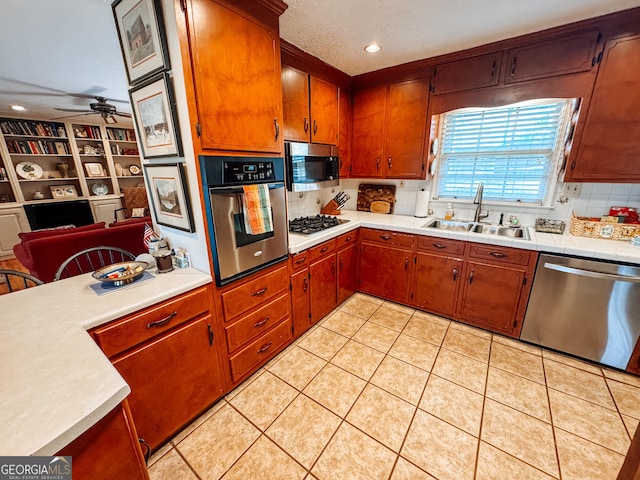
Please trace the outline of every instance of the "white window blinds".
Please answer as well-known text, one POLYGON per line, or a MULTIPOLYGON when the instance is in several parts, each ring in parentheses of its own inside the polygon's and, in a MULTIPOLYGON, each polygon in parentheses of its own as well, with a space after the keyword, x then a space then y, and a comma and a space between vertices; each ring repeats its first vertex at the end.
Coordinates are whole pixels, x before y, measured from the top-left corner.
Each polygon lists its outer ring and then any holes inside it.
POLYGON ((484 199, 489 200, 543 204, 556 157, 556 152, 570 109, 570 100, 549 101, 514 105, 488 109, 465 109, 444 114, 441 125, 440 139, 441 145, 437 189, 440 198, 473 199, 479 182, 484 183, 484 199))

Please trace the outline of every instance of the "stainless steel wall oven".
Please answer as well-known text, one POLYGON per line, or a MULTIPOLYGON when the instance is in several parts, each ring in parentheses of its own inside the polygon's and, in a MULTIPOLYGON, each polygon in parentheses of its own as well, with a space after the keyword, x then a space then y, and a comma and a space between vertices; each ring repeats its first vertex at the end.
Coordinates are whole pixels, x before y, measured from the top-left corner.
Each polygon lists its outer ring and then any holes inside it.
POLYGON ((212 156, 199 156, 203 186, 205 207, 210 238, 216 284, 222 286, 265 267, 286 259, 288 255, 288 228, 287 224, 283 158, 212 156))

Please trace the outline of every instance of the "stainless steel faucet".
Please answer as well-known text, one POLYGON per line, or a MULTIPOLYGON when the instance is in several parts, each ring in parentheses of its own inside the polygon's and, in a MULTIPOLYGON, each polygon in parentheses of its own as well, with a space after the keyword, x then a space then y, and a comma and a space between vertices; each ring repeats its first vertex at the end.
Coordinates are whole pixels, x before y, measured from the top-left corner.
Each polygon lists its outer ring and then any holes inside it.
POLYGON ((482 213, 482 208, 483 188, 483 184, 481 181, 478 185, 476 194, 473 203, 478 205, 477 206, 474 217, 474 222, 480 222, 480 220, 487 218, 489 215, 490 211, 487 210, 485 213, 482 213))

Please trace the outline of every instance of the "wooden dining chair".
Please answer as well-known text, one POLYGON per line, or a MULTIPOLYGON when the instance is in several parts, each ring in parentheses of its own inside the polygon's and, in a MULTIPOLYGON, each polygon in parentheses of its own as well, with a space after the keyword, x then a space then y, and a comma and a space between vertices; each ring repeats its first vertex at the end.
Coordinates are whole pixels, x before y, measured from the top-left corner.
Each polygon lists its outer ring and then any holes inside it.
POLYGON ((92 272, 100 268, 112 264, 136 259, 134 255, 126 250, 116 247, 102 246, 85 249, 75 254, 63 262, 56 272, 54 277, 54 281, 86 273, 92 272))
POLYGON ((5 269, 0 269, 0 291, 7 293, 12 293, 13 291, 20 290, 44 284, 43 282, 37 278, 27 273, 21 271, 5 269), (8 292, 4 292, 4 288, 1 288, 2 283, 6 285, 8 292))

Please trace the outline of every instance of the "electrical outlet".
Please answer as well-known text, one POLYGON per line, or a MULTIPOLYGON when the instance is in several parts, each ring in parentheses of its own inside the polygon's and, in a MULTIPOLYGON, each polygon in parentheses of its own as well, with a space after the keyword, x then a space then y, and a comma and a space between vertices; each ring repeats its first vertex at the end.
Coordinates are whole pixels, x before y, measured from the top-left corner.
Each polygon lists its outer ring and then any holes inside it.
POLYGON ((581 183, 565 183, 563 188, 562 195, 568 198, 574 198, 579 196, 581 191, 581 183))

